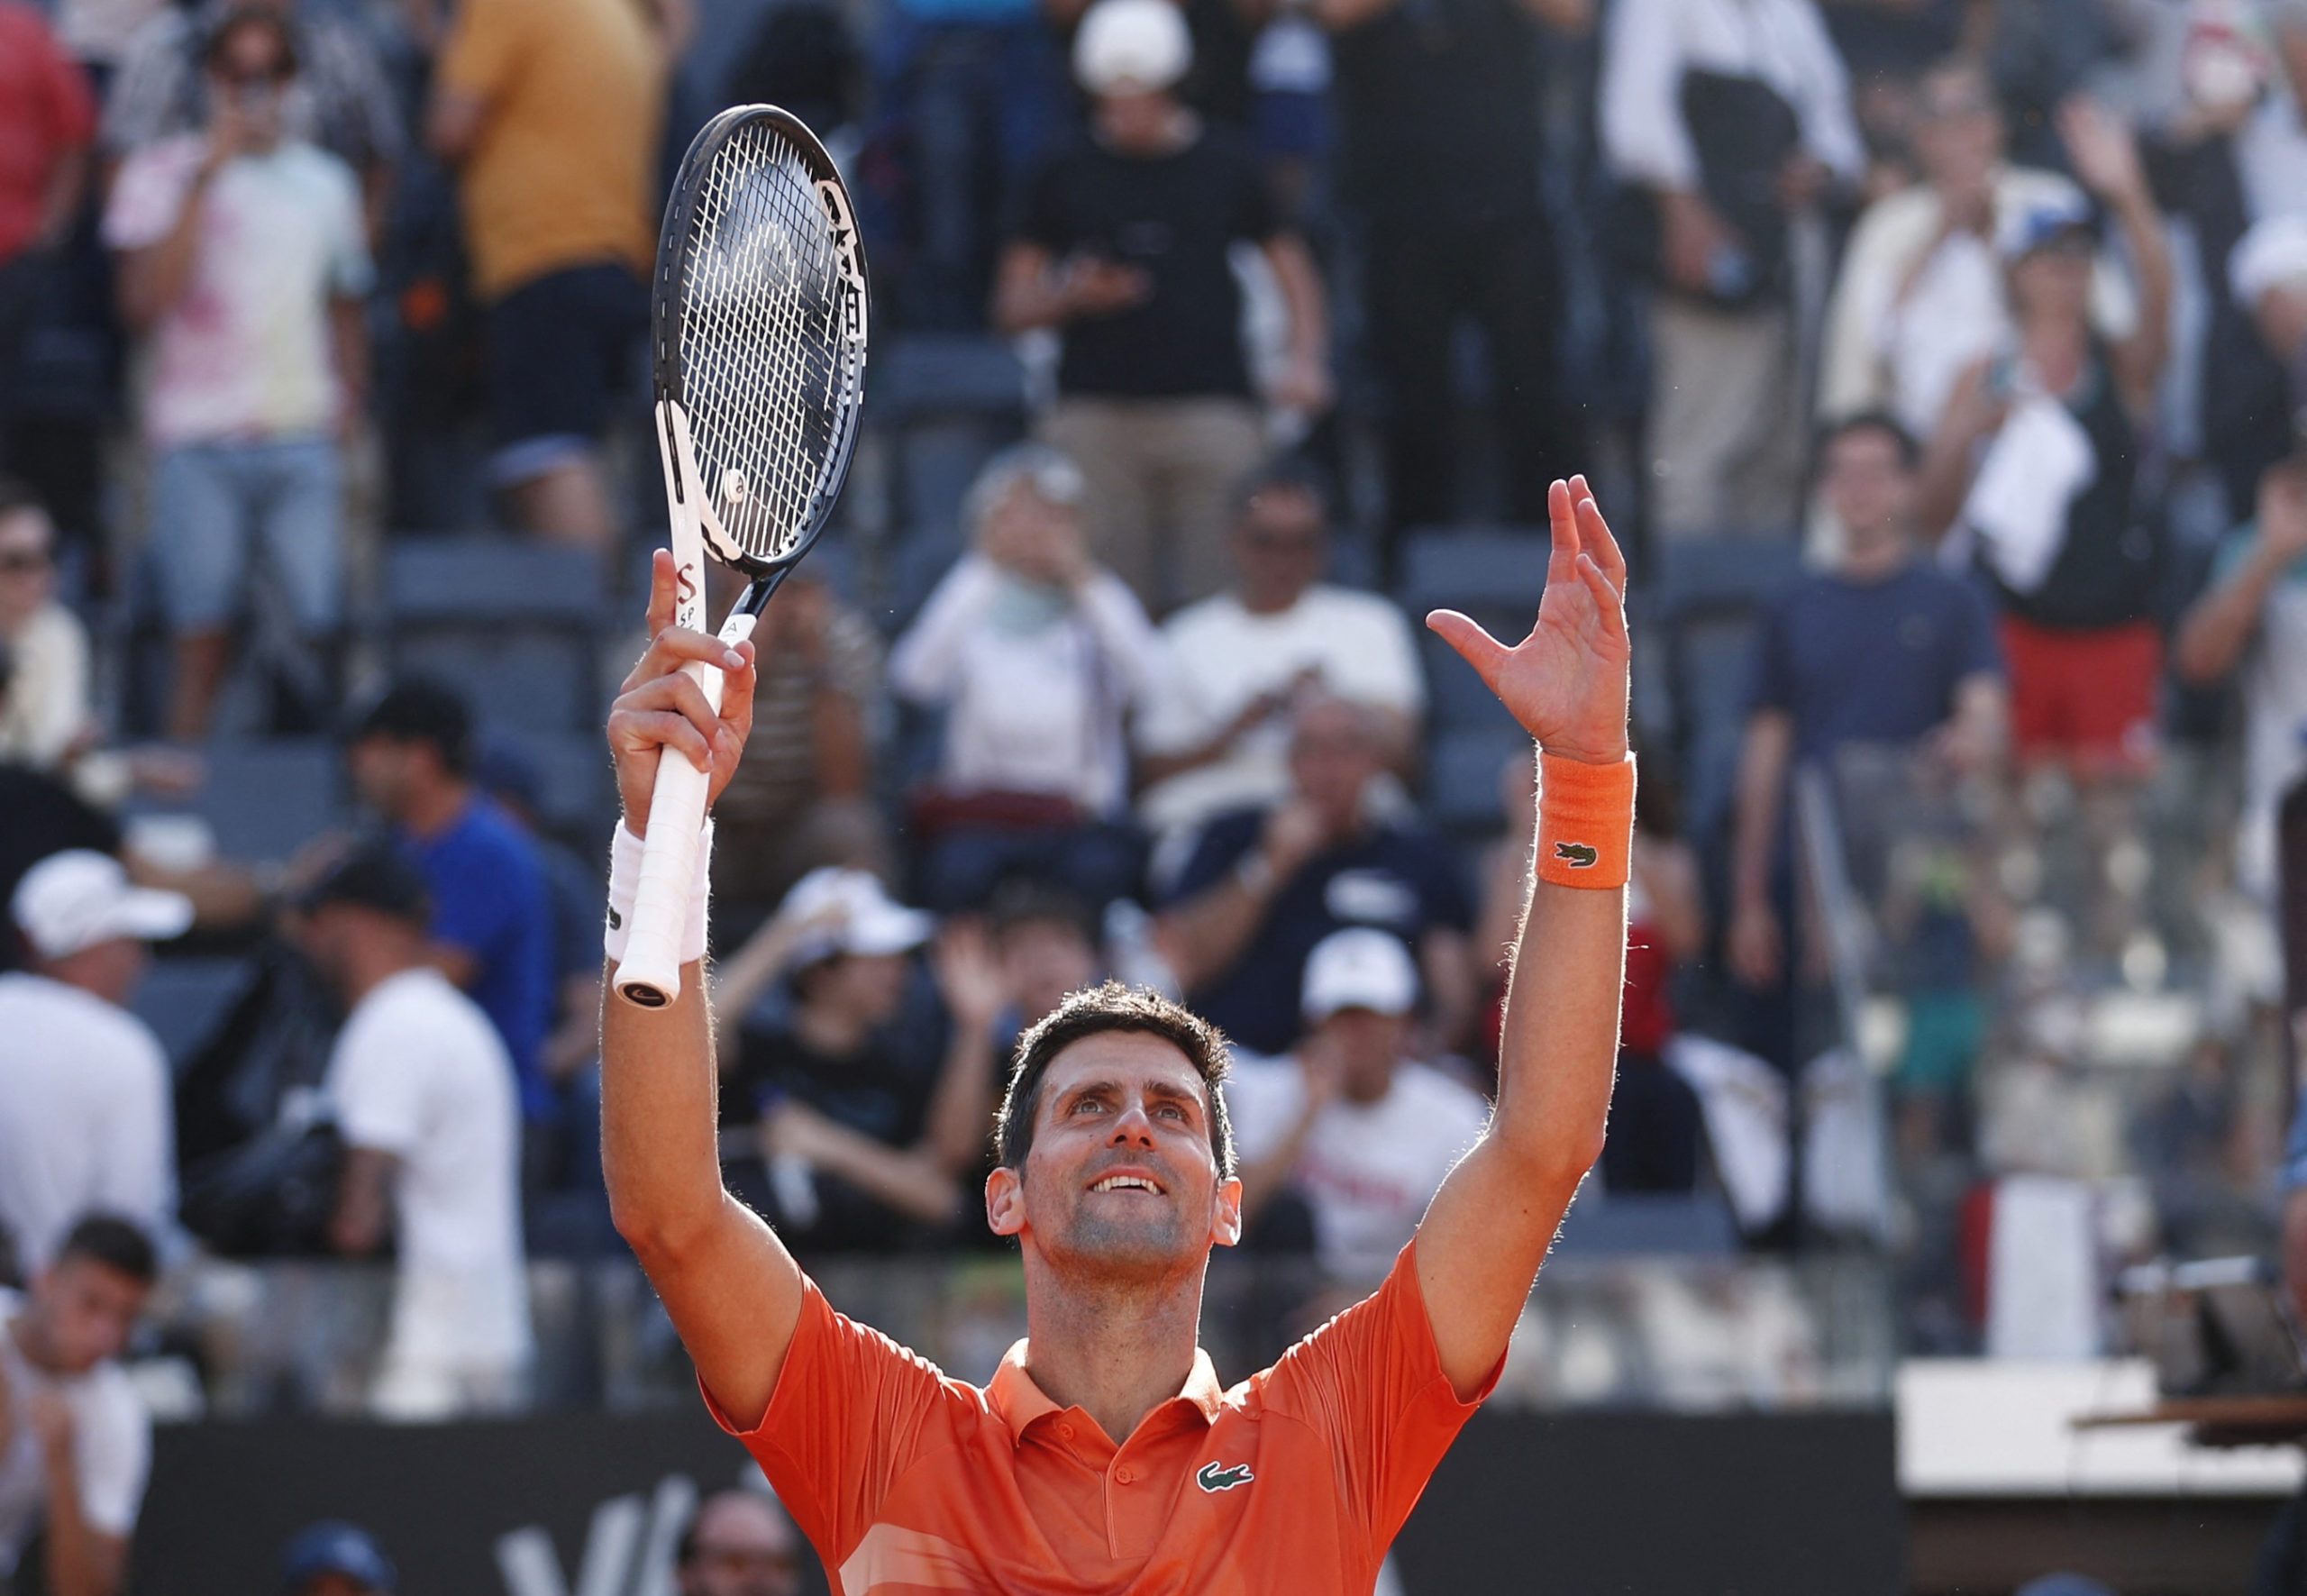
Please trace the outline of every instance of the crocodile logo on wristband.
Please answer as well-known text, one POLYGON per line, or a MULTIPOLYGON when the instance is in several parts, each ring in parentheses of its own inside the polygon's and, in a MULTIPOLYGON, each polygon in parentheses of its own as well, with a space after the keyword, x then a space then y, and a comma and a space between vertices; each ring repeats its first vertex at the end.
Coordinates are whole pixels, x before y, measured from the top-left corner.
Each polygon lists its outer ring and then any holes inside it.
POLYGON ((1561 842, 1555 844, 1554 856, 1573 869, 1587 869, 1596 865, 1599 856, 1598 851, 1593 845, 1573 842, 1561 842))

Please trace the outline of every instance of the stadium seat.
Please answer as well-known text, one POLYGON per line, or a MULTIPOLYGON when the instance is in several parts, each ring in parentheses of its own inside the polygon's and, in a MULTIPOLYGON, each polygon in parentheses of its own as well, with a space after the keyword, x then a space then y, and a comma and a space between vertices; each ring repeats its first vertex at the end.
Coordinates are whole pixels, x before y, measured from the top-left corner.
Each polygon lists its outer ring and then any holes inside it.
POLYGON ((1723 539, 1662 543, 1648 562, 1645 608, 1664 643, 1666 697, 1673 706, 1673 742, 1682 784, 1685 830, 1701 840, 1719 834, 1731 807, 1760 618, 1770 599, 1801 570, 1800 549, 1792 540, 1723 539))
POLYGON ((183 800, 135 797, 123 807, 126 817, 189 813, 208 823, 222 856, 240 861, 286 860, 313 838, 346 823, 351 815, 342 748, 331 738, 251 742, 217 741, 200 750, 208 774, 200 789, 183 800))
POLYGON ((1555 1245, 1554 1255, 1599 1257, 1637 1254, 1731 1257, 1739 1252, 1738 1230, 1728 1204, 1720 1195, 1710 1191, 1688 1194, 1643 1193, 1607 1195, 1597 1192, 1572 1205, 1555 1245))
POLYGON ((601 561, 588 552, 560 545, 506 538, 413 538, 396 541, 387 554, 384 586, 388 618, 396 627, 470 620, 497 623, 553 623, 588 626, 599 619, 605 598, 601 561))
POLYGON ((182 1069, 247 988, 253 970, 246 961, 233 958, 187 957, 156 959, 138 988, 131 1008, 157 1035, 174 1071, 182 1069))
POLYGON ((1460 730, 1501 733, 1517 729, 1512 715, 1464 659, 1445 641, 1424 628, 1421 616, 1413 619, 1428 692, 1428 730, 1431 734, 1460 730))
POLYGON ((1801 548, 1795 541, 1728 537, 1662 543, 1655 548, 1640 570, 1631 573, 1646 592, 1655 612, 1670 623, 1699 614, 1719 611, 1749 612, 1759 609, 1801 570, 1801 548))
POLYGON ((1455 833, 1478 834, 1497 830, 1502 820, 1499 794, 1499 775, 1506 762, 1518 756, 1527 759, 1532 743, 1509 720, 1506 729, 1479 728, 1438 732, 1429 739, 1426 773, 1425 815, 1436 825, 1455 833))
POLYGON ((493 723, 484 726, 483 737, 512 743, 534 764, 539 780, 538 822, 545 829, 576 845, 579 841, 588 848, 605 842, 617 813, 608 752, 598 731, 568 733, 540 730, 516 724, 493 723))
POLYGON ((1024 371, 1008 342, 996 338, 969 334, 910 333, 894 339, 874 356, 869 370, 869 398, 877 424, 905 424, 930 416, 959 414, 1020 415, 1025 405, 1024 371))
POLYGON ((962 552, 962 540, 952 531, 937 528, 916 528, 889 551, 884 562, 881 602, 871 617, 886 636, 894 639, 912 622, 934 588, 962 552))
POLYGON ((1456 608, 1488 623, 1491 613, 1517 615, 1525 631, 1545 591, 1549 541, 1545 527, 1441 527, 1411 530, 1404 534, 1400 549, 1400 592, 1403 604, 1418 616, 1435 607, 1456 608))
POLYGON ((479 720, 572 733, 597 725, 605 701, 594 640, 606 613, 600 561, 586 552, 505 538, 403 541, 388 554, 385 583, 388 652, 395 673, 423 673, 451 681, 464 691, 479 720))

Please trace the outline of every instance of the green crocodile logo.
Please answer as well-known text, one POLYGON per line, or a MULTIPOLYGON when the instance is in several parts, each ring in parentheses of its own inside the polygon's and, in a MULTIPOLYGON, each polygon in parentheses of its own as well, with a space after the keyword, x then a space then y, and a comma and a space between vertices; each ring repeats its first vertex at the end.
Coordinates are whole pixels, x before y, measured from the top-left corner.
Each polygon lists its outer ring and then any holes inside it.
POLYGON ((1564 842, 1555 844, 1555 856, 1574 869, 1584 869, 1593 867, 1598 860, 1598 851, 1592 845, 1578 843, 1564 842))
POLYGON ((1226 1466, 1213 1462, 1203 1466, 1196 1475, 1196 1482, 1205 1492, 1215 1493, 1229 1490, 1252 1482, 1254 1476, 1247 1464, 1226 1466))

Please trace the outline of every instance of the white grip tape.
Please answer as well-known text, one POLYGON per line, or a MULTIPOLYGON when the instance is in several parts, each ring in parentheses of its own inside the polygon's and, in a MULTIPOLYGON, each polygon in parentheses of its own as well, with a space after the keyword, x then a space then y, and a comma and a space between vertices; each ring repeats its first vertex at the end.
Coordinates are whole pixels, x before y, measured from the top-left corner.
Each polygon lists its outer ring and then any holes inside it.
MULTIPOLYGON (((604 949, 608 959, 621 964, 626 960, 645 844, 620 821, 613 834, 607 895, 608 910, 604 931, 604 949)), ((680 964, 703 959, 707 947, 709 872, 715 827, 708 818, 698 838, 689 892, 689 910, 679 949, 680 964)))

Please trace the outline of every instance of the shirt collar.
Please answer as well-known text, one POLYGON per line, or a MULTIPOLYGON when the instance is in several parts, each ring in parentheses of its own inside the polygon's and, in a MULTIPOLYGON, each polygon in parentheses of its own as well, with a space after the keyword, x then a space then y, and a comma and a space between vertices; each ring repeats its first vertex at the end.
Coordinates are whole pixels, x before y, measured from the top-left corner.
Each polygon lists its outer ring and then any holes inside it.
MULTIPOLYGON (((1006 1354, 986 1390, 989 1402, 1011 1431, 1014 1440, 1022 1440, 1026 1428, 1037 1418, 1062 1410, 1037 1384, 1025 1369, 1028 1341, 1020 1338, 1006 1354)), ((1223 1391, 1208 1353, 1197 1346, 1191 1369, 1180 1392, 1171 1402, 1182 1402, 1196 1411, 1206 1424, 1215 1422, 1223 1402, 1223 1391)))

